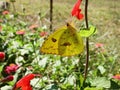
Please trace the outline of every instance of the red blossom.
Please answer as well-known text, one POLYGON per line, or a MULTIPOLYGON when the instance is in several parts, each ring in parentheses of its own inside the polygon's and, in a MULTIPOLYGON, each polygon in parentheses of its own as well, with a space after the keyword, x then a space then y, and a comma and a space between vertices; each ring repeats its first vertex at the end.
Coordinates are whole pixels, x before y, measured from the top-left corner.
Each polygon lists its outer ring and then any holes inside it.
POLYGON ((16 72, 16 71, 19 67, 19 66, 15 64, 11 64, 8 66, 6 66, 5 71, 7 74, 12 74, 10 73, 16 72))
POLYGON ((118 80, 120 80, 120 74, 118 74, 114 76, 111 77, 118 80))
POLYGON ((83 0, 77 0, 77 1, 74 6, 71 13, 73 17, 74 16, 76 17, 80 20, 83 19, 83 14, 81 13, 81 9, 79 8, 82 1, 83 0))
POLYGON ((2 26, 0 26, 0 33, 2 30, 2 26))
POLYGON ((10 75, 0 80, 0 82, 8 82, 13 80, 14 79, 13 75, 10 75))
POLYGON ((3 61, 5 58, 5 53, 4 52, 0 52, 0 61, 3 61))
POLYGON ((3 11, 2 14, 5 15, 9 14, 10 12, 6 10, 7 11, 3 11))
POLYGON ((0 23, 4 22, 2 21, 4 20, 0 19, 0 23))
POLYGON ((96 48, 100 48, 104 46, 104 44, 100 43, 96 43, 95 46, 96 48))
POLYGON ((43 37, 49 34, 47 33, 49 32, 42 31, 41 33, 40 31, 40 36, 43 37))
POLYGON ((29 29, 31 29, 31 30, 39 27, 38 26, 37 24, 34 24, 30 26, 29 29))
POLYGON ((25 30, 20 30, 15 33, 19 35, 24 35, 25 34, 25 30))
POLYGON ((35 79, 35 76, 42 76, 38 74, 29 74, 25 76, 16 83, 12 90, 17 90, 15 89, 21 88, 21 90, 32 90, 32 88, 30 84, 30 79, 31 81, 34 77, 35 79))

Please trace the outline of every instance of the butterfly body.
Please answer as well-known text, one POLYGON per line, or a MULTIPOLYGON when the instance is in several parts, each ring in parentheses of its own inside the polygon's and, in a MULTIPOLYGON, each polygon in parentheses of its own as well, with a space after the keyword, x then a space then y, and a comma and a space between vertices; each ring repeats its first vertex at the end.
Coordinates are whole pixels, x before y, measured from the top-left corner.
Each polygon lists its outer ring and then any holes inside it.
POLYGON ((78 54, 79 54, 83 51, 84 47, 82 39, 80 35, 79 36, 76 30, 71 24, 67 23, 67 25, 62 27, 63 28, 61 28, 57 30, 46 39, 48 40, 45 40, 40 50, 41 52, 49 54, 54 54, 64 56, 72 56, 78 54))

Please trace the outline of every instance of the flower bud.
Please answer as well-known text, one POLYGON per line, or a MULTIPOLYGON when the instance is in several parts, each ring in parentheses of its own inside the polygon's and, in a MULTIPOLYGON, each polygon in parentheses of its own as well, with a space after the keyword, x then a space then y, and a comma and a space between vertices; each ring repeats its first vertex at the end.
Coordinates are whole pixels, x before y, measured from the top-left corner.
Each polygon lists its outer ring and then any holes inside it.
POLYGON ((5 53, 4 52, 0 52, 0 61, 3 61, 5 58, 5 53))
POLYGON ((1 80, 0 81, 3 82, 8 82, 13 80, 14 79, 13 75, 10 75, 6 77, 1 80))

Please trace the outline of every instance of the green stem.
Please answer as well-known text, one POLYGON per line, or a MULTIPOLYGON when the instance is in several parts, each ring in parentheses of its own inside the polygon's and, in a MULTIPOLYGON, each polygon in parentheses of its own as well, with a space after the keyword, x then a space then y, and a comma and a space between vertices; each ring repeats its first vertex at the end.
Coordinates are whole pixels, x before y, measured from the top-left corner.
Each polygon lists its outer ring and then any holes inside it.
POLYGON ((32 41, 33 51, 35 54, 36 56, 36 48, 34 44, 34 41, 32 41))
MULTIPOLYGON (((33 40, 31 40, 33 48, 33 51, 35 55, 35 57, 37 57, 36 48, 35 43, 37 43, 37 40, 35 39, 33 40)), ((39 61, 39 58, 36 58, 36 59, 37 65, 39 61)))
MULTIPOLYGON (((89 38, 87 36, 86 41, 86 64, 85 69, 84 82, 86 80, 88 71, 89 61, 89 38)), ((85 0, 85 19, 86 29, 90 28, 87 26, 89 26, 88 23, 88 13, 87 15, 88 9, 88 0, 85 0)))
POLYGON ((15 7, 14 2, 12 2, 12 7, 13 5, 14 14, 16 12, 16 8, 15 7))
POLYGON ((22 45, 23 47, 24 45, 24 35, 21 35, 22 45))

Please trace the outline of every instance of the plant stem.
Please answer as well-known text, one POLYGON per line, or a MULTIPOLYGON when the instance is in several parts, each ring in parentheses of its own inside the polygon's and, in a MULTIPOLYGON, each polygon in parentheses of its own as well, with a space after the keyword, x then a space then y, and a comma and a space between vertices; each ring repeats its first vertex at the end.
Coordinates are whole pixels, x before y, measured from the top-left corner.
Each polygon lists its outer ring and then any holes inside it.
MULTIPOLYGON (((89 38, 87 36, 86 41, 86 64, 85 69, 84 82, 86 80, 88 71, 89 61, 89 38)), ((88 9, 88 0, 85 0, 85 19, 86 29, 90 28, 87 26, 89 26, 88 23, 88 13, 87 15, 88 9)))
POLYGON ((52 31, 52 23, 53 11, 53 0, 50 0, 50 31, 52 31))
POLYGON ((12 2, 12 7, 13 5, 14 14, 16 12, 16 8, 15 7, 14 2, 12 2))
POLYGON ((24 45, 24 35, 21 35, 22 45, 23 47, 24 45))

